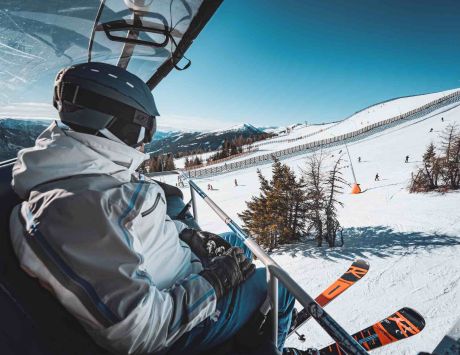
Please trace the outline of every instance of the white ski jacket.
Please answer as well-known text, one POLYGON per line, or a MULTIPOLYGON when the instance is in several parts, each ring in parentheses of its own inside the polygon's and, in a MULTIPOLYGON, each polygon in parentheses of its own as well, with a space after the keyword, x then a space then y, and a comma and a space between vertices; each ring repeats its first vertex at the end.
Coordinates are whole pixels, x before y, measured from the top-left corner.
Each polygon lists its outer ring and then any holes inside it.
POLYGON ((38 137, 34 147, 21 150, 13 170, 13 189, 25 201, 14 208, 10 221, 12 243, 22 268, 52 292, 63 305, 80 321, 91 336, 102 346, 118 353, 162 353, 182 335, 213 314, 216 304, 214 288, 199 274, 203 265, 178 236, 184 225, 173 221, 167 216, 164 192, 159 185, 135 173, 135 169, 146 159, 146 155, 130 147, 101 137, 63 130, 54 123, 38 137))

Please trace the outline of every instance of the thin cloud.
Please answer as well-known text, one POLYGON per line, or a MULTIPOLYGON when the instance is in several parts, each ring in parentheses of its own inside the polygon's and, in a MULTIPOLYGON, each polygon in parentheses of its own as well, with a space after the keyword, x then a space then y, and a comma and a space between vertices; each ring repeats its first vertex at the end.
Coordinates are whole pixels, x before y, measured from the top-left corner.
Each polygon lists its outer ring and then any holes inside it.
MULTIPOLYGON (((157 122, 158 130, 165 131, 206 131, 219 129, 223 127, 230 126, 236 123, 227 121, 223 124, 222 120, 215 118, 208 118, 189 116, 172 115, 166 114, 158 117, 157 122)), ((25 102, 23 103, 13 103, 0 107, 0 118, 33 119, 59 119, 56 109, 51 104, 36 102, 25 102)))
POLYGON ((22 103, 13 103, 6 105, 0 107, 0 118, 6 118, 29 119, 54 119, 58 118, 57 112, 55 108, 50 104, 45 103, 29 102, 22 103))
POLYGON ((173 130, 188 131, 190 132, 195 131, 206 131, 220 129, 224 126, 230 126, 236 122, 223 122, 218 118, 208 118, 188 116, 172 115, 165 114, 158 117, 157 121, 158 129, 162 131, 169 131, 173 130))

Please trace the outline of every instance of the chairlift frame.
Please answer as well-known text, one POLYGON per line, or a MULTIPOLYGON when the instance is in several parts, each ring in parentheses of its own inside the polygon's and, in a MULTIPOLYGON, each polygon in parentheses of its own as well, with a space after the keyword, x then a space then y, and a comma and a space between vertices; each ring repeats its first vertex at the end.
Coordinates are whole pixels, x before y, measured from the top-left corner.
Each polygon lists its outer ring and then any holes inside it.
POLYGON ((171 54, 170 58, 163 62, 146 82, 151 91, 165 78, 172 69, 183 70, 187 69, 191 64, 190 60, 181 68, 178 63, 185 58, 184 54, 224 0, 203 0, 196 14, 191 21, 189 26, 178 43, 174 40, 174 36, 180 35, 177 30, 168 26, 168 22, 163 16, 156 13, 131 9, 121 11, 125 15, 127 10, 132 12, 132 19, 127 20, 123 19, 103 23, 99 23, 103 11, 106 5, 106 0, 101 1, 93 26, 88 47, 88 62, 92 61, 92 54, 95 36, 97 32, 103 31, 109 40, 124 43, 117 65, 126 69, 128 66, 136 46, 145 46, 157 48, 164 48, 170 43, 174 44, 175 49, 171 54), (149 41, 138 38, 141 32, 153 33, 164 35, 164 40, 159 42, 149 41), (158 18, 163 24, 163 28, 157 24, 150 23, 147 18, 158 18), (113 33, 117 31, 127 31, 126 37, 117 36, 113 33))

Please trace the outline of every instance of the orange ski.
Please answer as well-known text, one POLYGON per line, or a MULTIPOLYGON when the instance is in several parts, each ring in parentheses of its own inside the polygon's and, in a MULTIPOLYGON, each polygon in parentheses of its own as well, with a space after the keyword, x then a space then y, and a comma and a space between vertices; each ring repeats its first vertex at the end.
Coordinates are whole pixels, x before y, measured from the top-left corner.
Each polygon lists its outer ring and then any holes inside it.
MULTIPOLYGON (((425 326, 425 320, 419 313, 412 309, 407 307, 401 309, 390 316, 379 322, 354 334, 353 337, 368 351, 408 338, 421 332, 425 326)), ((343 353, 335 342, 319 351, 320 355, 338 355, 343 353)))
MULTIPOLYGON (((322 308, 336 298, 351 286, 365 276, 369 269, 369 264, 363 260, 359 259, 354 261, 347 271, 338 279, 319 295, 317 296, 315 300, 322 308)), ((295 332, 301 326, 307 322, 311 317, 305 309, 302 309, 297 315, 295 325, 291 329, 288 336, 295 332)), ((298 336, 300 340, 304 340, 303 334, 298 336)))

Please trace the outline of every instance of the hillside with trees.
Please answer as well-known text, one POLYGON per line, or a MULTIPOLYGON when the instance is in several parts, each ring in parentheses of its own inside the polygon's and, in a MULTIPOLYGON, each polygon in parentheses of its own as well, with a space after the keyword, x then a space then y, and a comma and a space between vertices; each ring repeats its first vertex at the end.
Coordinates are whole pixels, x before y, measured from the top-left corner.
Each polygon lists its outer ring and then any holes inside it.
POLYGON ((458 190, 460 187, 460 131, 458 125, 450 124, 445 128, 440 137, 440 145, 435 145, 432 141, 427 147, 422 159, 422 166, 418 168, 416 172, 412 174, 411 182, 409 188, 409 192, 416 193, 434 191, 446 192, 450 190, 458 190))

